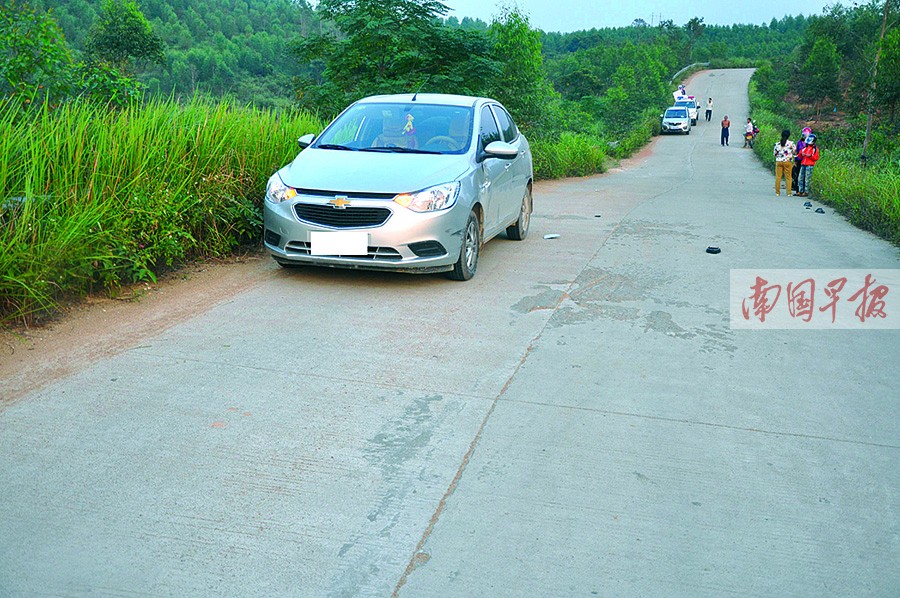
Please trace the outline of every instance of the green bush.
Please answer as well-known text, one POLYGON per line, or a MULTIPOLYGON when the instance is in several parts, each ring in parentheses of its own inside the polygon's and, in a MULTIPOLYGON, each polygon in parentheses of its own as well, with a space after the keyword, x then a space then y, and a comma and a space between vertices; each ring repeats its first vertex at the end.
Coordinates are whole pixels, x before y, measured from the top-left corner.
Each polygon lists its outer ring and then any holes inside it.
POLYGON ((647 108, 641 115, 637 122, 623 138, 619 139, 612 149, 612 155, 617 158, 625 158, 631 155, 646 144, 654 136, 660 134, 660 127, 659 108, 647 108))

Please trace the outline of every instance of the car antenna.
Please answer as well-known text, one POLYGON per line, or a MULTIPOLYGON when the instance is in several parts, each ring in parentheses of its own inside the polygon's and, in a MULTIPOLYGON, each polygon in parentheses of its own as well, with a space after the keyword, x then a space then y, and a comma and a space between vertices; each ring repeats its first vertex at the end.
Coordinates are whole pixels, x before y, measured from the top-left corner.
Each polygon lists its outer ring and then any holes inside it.
POLYGON ((426 77, 426 78, 416 91, 415 91, 411 101, 415 102, 418 94, 421 90, 428 82, 430 78, 430 75, 426 77))

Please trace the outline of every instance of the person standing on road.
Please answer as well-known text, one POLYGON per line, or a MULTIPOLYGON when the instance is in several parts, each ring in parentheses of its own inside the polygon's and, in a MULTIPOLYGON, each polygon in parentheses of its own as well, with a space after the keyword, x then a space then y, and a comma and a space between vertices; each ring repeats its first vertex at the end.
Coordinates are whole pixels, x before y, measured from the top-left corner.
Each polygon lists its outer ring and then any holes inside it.
POLYGON ((799 182, 799 174, 801 166, 801 158, 799 153, 806 145, 806 138, 813 132, 808 126, 802 129, 801 136, 795 144, 795 151, 794 166, 792 172, 792 179, 794 194, 795 196, 799 196, 800 191, 799 182))
POLYGON ((713 100, 712 98, 708 98, 705 115, 707 123, 708 122, 710 122, 712 117, 713 107, 713 100))
POLYGON ((793 143, 790 139, 790 130, 783 130, 781 136, 781 141, 774 144, 775 170, 775 195, 780 197, 781 183, 782 178, 785 180, 786 195, 791 196, 791 173, 793 165, 795 147, 793 143))
POLYGON ((806 145, 799 153, 801 160, 801 167, 799 175, 799 184, 800 190, 798 195, 802 197, 808 196, 813 168, 820 156, 819 150, 816 144, 816 135, 810 134, 806 141, 806 145))
POLYGON ((722 146, 729 146, 729 132, 730 122, 726 114, 724 118, 721 122, 721 139, 720 141, 722 146))

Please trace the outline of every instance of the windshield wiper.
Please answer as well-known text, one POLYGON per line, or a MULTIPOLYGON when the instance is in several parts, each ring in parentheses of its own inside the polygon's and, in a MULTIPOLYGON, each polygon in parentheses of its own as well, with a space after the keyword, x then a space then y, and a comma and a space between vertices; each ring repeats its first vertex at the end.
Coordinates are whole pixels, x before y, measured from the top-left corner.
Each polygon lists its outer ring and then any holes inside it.
POLYGON ((342 150, 347 151, 359 151, 355 148, 352 148, 344 145, 336 144, 320 144, 315 146, 318 149, 342 150))
POLYGON ((392 146, 390 147, 380 147, 362 148, 358 151, 375 152, 400 153, 410 153, 423 154, 440 155, 442 152, 392 146))

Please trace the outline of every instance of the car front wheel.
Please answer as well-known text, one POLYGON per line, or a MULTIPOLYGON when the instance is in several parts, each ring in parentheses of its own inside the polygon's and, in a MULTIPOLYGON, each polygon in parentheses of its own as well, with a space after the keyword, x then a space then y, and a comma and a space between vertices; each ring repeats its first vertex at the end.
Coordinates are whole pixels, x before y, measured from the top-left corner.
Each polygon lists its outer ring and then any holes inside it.
POLYGON ((530 188, 526 188, 517 220, 505 229, 508 237, 513 240, 523 240, 527 235, 530 222, 530 215, 532 211, 532 197, 530 188))
POLYGON ((450 279, 462 281, 469 280, 475 275, 481 246, 481 234, 479 221, 474 209, 469 215, 467 222, 463 231, 463 237, 459 257, 452 270, 448 274, 450 279))

